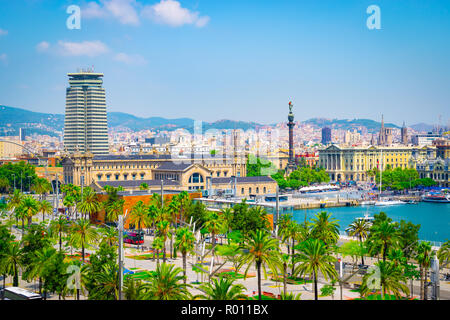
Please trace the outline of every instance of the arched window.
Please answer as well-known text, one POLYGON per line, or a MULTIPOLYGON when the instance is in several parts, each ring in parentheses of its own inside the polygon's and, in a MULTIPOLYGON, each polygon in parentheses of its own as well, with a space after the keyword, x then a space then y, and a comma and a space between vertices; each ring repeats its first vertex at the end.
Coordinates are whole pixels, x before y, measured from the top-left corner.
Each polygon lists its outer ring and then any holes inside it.
POLYGON ((204 181, 203 176, 201 174, 197 173, 193 173, 190 177, 189 179, 189 183, 203 183, 204 181))

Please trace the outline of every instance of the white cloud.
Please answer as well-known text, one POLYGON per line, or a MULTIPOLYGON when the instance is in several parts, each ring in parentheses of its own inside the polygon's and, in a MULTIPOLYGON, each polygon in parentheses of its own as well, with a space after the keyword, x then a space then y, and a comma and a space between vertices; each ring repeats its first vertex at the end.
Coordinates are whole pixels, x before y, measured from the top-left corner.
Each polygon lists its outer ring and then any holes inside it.
POLYGON ((39 52, 44 52, 48 50, 50 46, 49 42, 43 41, 41 42, 36 46, 36 50, 39 52))
POLYGON ((160 2, 154 5, 149 5, 144 7, 142 11, 143 16, 152 20, 157 23, 164 24, 174 27, 183 26, 181 25, 190 24, 194 25, 198 27, 203 27, 209 22, 210 18, 207 16, 199 16, 199 12, 193 12, 186 8, 182 8, 180 2, 173 0, 161 0, 160 2))
POLYGON ((86 7, 81 10, 82 17, 89 18, 98 18, 113 17, 119 20, 119 22, 123 24, 134 25, 139 25, 140 22, 137 11, 138 3, 134 0, 101 0, 101 5, 96 2, 89 2, 86 7))
POLYGON ((86 6, 81 10, 82 18, 116 18, 120 23, 128 25, 140 25, 139 10, 142 17, 149 19, 157 23, 168 25, 173 27, 177 27, 185 25, 194 25, 198 27, 204 27, 211 19, 207 16, 200 16, 199 12, 193 11, 182 7, 179 1, 173 0, 162 0, 152 5, 144 5, 136 0, 100 0, 100 3, 94 1, 88 2, 86 6))
POLYGON ((119 53, 115 55, 113 59, 116 61, 124 63, 130 65, 138 65, 143 66, 141 65, 146 65, 148 62, 144 57, 138 54, 133 54, 119 53))
POLYGON ((0 36, 5 35, 9 34, 8 33, 8 31, 0 28, 0 36))
POLYGON ((85 8, 83 8, 81 12, 82 18, 102 18, 107 16, 107 12, 98 3, 94 2, 89 2, 85 8))
POLYGON ((8 58, 6 54, 4 53, 2 54, 0 54, 0 62, 1 62, 6 65, 8 61, 8 58))
POLYGON ((58 48, 57 50, 59 54, 66 56, 87 56, 92 57, 104 54, 108 52, 109 48, 102 42, 97 40, 97 41, 70 42, 62 41, 58 41, 58 48))

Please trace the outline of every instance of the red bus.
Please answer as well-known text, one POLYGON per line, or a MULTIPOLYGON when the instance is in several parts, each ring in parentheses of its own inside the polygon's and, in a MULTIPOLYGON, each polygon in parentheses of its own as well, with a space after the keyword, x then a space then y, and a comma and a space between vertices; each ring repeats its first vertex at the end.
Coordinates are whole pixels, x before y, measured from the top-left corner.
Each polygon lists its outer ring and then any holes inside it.
POLYGON ((136 244, 143 244, 144 242, 144 232, 142 231, 127 231, 125 232, 124 233, 124 241, 125 243, 136 244))

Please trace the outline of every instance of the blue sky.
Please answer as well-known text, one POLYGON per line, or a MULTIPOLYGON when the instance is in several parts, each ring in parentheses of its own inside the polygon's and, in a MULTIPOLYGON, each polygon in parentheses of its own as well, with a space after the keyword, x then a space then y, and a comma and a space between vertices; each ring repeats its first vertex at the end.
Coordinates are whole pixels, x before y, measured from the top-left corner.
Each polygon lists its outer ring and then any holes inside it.
POLYGON ((436 123, 440 114, 444 125, 449 121, 450 89, 450 1, 385 0, 332 0, 278 1, 230 0, 224 1, 202 0, 100 0, 96 1, 18 0, 0 0, 0 104, 26 108, 34 111, 64 113, 67 73, 76 71, 80 67, 94 66, 95 71, 103 73, 109 111, 122 111, 145 117, 160 116, 168 118, 187 117, 207 121, 230 119, 270 123, 285 121, 289 101, 293 100, 296 119, 303 120, 313 117, 338 118, 363 118, 380 119, 383 112, 386 122, 411 124, 421 122, 436 123), (72 4, 81 7, 81 30, 70 30, 66 27, 67 7, 72 4), (368 5, 378 5, 381 11, 381 30, 369 30, 366 25, 368 5))

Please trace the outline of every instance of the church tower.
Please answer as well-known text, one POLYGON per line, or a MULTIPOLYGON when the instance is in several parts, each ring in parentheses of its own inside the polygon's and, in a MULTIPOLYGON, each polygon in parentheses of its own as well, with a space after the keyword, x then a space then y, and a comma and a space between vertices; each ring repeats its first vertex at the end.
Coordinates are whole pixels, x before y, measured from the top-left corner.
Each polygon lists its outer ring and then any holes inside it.
POLYGON ((403 145, 407 145, 408 143, 408 130, 405 124, 405 122, 403 122, 403 125, 401 129, 401 142, 403 145))

